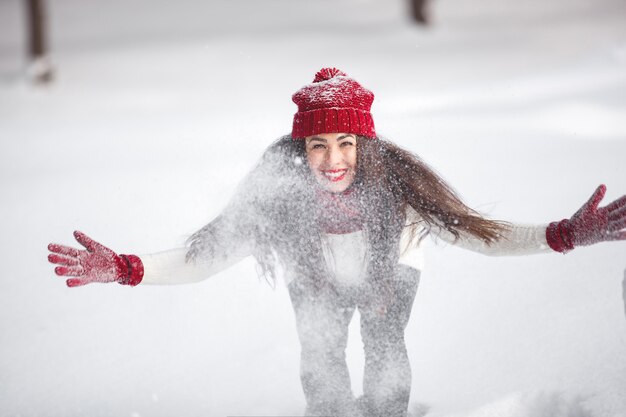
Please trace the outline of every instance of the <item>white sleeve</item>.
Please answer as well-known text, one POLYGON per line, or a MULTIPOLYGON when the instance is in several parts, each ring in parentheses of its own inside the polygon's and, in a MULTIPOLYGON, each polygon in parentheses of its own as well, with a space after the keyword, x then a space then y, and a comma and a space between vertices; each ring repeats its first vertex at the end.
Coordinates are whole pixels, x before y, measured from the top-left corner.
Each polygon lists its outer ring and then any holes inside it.
POLYGON ((432 230, 433 235, 447 242, 472 251, 491 256, 517 256, 553 252, 553 251, 548 245, 546 239, 546 231, 547 225, 518 225, 512 224, 507 232, 503 233, 499 240, 489 244, 480 239, 470 235, 462 234, 457 240, 452 233, 444 229, 432 230))
POLYGON ((179 248, 167 251, 139 256, 143 264, 144 270, 144 274, 141 284, 162 285, 191 283, 203 280, 225 269, 243 259, 250 254, 245 251, 231 253, 227 256, 222 256, 211 259, 201 258, 196 260, 186 261, 187 248, 179 248))

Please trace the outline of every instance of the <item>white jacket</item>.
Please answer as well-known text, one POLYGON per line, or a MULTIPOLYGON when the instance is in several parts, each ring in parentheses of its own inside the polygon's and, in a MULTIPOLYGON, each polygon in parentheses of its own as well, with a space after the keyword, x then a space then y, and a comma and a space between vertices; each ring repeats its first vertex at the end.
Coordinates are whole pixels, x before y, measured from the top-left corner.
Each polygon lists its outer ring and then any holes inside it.
MULTIPOLYGON (((228 253, 223 253, 210 259, 206 258, 185 262, 187 248, 180 248, 158 253, 140 256, 144 266, 144 276, 141 284, 155 284, 160 285, 190 283, 203 280, 225 269, 253 253, 250 245, 244 243, 228 253)), ((469 250, 491 256, 516 256, 552 252, 546 241, 546 225, 512 225, 509 231, 498 240, 490 245, 472 236, 462 236, 458 239, 445 229, 431 230, 431 235, 444 241, 469 250)), ((364 280, 364 272, 368 262, 368 251, 367 242, 363 230, 346 234, 326 234, 322 236, 324 258, 336 282, 346 285, 357 285, 364 280)), ((423 246, 408 246, 408 234, 404 232, 398 245, 400 262, 422 271, 423 265, 423 246)), ((288 284, 294 275, 285 270, 285 279, 288 284)))

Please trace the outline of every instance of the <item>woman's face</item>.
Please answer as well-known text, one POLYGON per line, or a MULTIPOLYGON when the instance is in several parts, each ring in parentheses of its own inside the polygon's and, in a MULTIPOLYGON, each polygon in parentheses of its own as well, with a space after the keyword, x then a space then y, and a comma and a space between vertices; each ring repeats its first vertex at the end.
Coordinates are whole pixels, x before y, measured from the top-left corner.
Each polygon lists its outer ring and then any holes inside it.
POLYGON ((354 181, 356 174, 357 157, 356 144, 357 140, 356 135, 343 133, 325 133, 306 137, 305 142, 307 159, 308 165, 319 185, 324 189, 330 192, 337 193, 345 191, 354 181))

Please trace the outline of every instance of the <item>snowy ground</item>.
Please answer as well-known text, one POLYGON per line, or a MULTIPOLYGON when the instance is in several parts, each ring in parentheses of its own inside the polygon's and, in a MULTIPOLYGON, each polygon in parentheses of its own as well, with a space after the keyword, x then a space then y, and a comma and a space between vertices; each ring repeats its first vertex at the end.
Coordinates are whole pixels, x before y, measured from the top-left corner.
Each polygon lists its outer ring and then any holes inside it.
MULTIPOLYGON (((57 81, 47 88, 31 87, 23 78, 21 2, 0 0, 0 252, 3 256, 0 290, 0 416, 158 416, 295 415, 305 406, 298 379, 298 347, 291 308, 285 288, 272 289, 257 279, 250 259, 198 285, 126 288, 114 285, 67 289, 46 261, 48 242, 72 243, 71 231, 78 228, 122 253, 147 253, 182 245, 187 236, 221 210, 230 192, 271 140, 289 131, 294 107, 289 96, 323 66, 338 66, 377 93, 373 111, 379 132, 421 155, 455 186, 471 205, 496 218, 538 224, 570 216, 601 182, 608 185, 607 201, 626 193, 626 4, 621 0, 456 0, 433 2, 434 26, 428 30, 410 25, 401 0, 129 1, 49 0, 57 81)), ((429 407, 432 417, 617 417, 626 415, 626 322, 620 287, 626 264, 626 242, 579 249, 565 256, 555 254, 521 258, 486 258, 451 247, 431 246, 406 338, 413 369, 413 407, 429 407)), ((357 326, 353 327, 348 352, 355 394, 361 392, 362 356, 357 326)))

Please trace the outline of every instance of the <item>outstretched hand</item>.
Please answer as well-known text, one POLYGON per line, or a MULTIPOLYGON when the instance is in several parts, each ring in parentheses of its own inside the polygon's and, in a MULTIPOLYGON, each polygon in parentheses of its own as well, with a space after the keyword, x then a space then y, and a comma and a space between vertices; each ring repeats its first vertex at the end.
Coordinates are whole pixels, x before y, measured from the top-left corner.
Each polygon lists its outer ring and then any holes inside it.
POLYGON ((603 207, 598 207, 606 192, 606 185, 600 185, 585 204, 569 219, 551 223, 547 231, 548 242, 552 248, 561 252, 565 252, 579 246, 584 246, 606 241, 626 240, 626 195, 603 207))
POLYGON ((74 231, 74 238, 87 250, 82 250, 67 246, 56 244, 48 244, 49 253, 48 258, 49 262, 59 265, 55 269, 55 273, 60 276, 73 277, 66 280, 67 287, 74 287, 96 282, 106 283, 111 282, 118 282, 122 284, 136 285, 140 282, 143 275, 143 267, 139 258, 133 255, 118 255, 110 249, 90 238, 82 232, 74 231))

